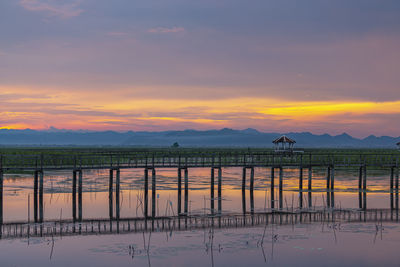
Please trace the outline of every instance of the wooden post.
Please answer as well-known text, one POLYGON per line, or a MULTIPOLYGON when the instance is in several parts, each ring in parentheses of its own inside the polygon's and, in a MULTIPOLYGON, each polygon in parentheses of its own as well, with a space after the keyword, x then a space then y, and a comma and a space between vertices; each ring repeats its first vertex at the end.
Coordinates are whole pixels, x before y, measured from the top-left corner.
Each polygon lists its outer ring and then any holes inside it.
POLYGON ((299 174, 299 205, 300 209, 303 208, 303 192, 302 194, 303 190, 303 169, 302 165, 300 165, 299 174))
POLYGON ((222 212, 222 169, 220 166, 218 169, 218 213, 221 214, 222 212))
POLYGON ((282 165, 279 169, 279 208, 282 209, 283 209, 283 170, 282 165))
POLYGON ((177 206, 178 211, 178 215, 182 214, 181 213, 181 205, 182 207, 181 201, 182 185, 181 186, 182 181, 182 177, 181 172, 182 170, 179 166, 178 171, 178 208, 177 206))
POLYGON ((395 205, 397 213, 396 212, 397 219, 398 217, 399 201, 399 178, 400 174, 399 171, 400 173, 398 166, 396 169, 395 187, 396 194, 395 198, 396 202, 396 207, 395 205))
POLYGON ((110 219, 113 219, 113 169, 110 169, 109 172, 109 215, 110 219))
POLYGON ((330 188, 330 186, 331 170, 330 165, 327 169, 326 188, 328 192, 330 188))
POLYGON ((359 196, 359 208, 362 209, 363 207, 362 190, 363 174, 363 167, 362 164, 359 168, 359 180, 358 184, 359 196))
POLYGON ((34 222, 37 223, 38 221, 38 173, 37 169, 34 173, 34 222))
POLYGON ((72 213, 73 221, 76 221, 77 217, 76 207, 76 203, 77 199, 76 200, 77 186, 77 174, 76 170, 73 170, 72 185, 72 213))
POLYGON ((82 170, 79 170, 78 188, 78 215, 79 221, 82 221, 82 205, 83 203, 82 196, 83 176, 82 170))
POLYGON ((251 212, 253 215, 254 211, 254 167, 251 167, 250 180, 250 204, 251 212))
POLYGON ((303 190, 303 168, 304 167, 300 166, 299 173, 299 192, 302 192, 303 190))
POLYGON ((367 195, 367 169, 366 165, 364 165, 363 178, 363 209, 366 210, 367 208, 366 193, 367 195))
POLYGON ((188 214, 188 205, 189 191, 188 168, 185 168, 184 171, 184 182, 185 186, 184 193, 184 210, 185 214, 188 214))
POLYGON ((335 174, 335 167, 333 166, 331 167, 330 176, 330 188, 332 192, 334 190, 335 174))
MULTIPOLYGON (((0 224, 3 224, 3 184, 4 174, 3 169, 0 169, 0 224)), ((2 230, 3 229, 0 229, 0 233, 2 230)), ((0 235, 1 237, 1 232, 0 235)), ((1 225, 0 227, 2 227, 1 225)))
POLYGON ((391 167, 390 180, 390 192, 393 193, 394 183, 394 167, 391 167))
POLYGON ((246 167, 243 167, 242 176, 242 204, 243 214, 246 214, 246 196, 245 192, 246 180, 246 167))
POLYGON ((116 213, 116 219, 119 220, 120 218, 120 169, 116 169, 116 182, 115 195, 116 213))
POLYGON ((152 217, 155 218, 156 216, 156 171, 154 167, 152 170, 152 217))
POLYGON ((363 171, 363 191, 366 192, 367 188, 367 167, 365 164, 363 171))
POLYGON ((395 182, 395 186, 396 194, 400 193, 399 192, 399 176, 400 176, 399 172, 399 168, 396 168, 396 173, 395 182))
POLYGON ((44 218, 44 212, 43 201, 43 197, 44 189, 43 191, 44 177, 43 170, 40 171, 39 180, 39 218, 40 222, 43 222, 44 218))
MULTIPOLYGON (((308 207, 311 208, 312 206, 312 167, 310 164, 308 172, 308 207)), ((311 160, 310 163, 311 165, 311 160)))
POLYGON ((211 179, 210 184, 211 182, 210 191, 210 199, 211 213, 214 214, 214 186, 215 180, 214 178, 215 174, 215 170, 213 166, 211 169, 211 179))
POLYGON ((275 177, 274 176, 275 172, 275 168, 273 166, 271 169, 271 180, 270 184, 271 190, 271 209, 274 209, 275 207, 274 190, 274 186, 275 188, 274 181, 275 177))
POLYGON ((147 166, 144 170, 144 217, 147 218, 148 216, 148 170, 147 166))

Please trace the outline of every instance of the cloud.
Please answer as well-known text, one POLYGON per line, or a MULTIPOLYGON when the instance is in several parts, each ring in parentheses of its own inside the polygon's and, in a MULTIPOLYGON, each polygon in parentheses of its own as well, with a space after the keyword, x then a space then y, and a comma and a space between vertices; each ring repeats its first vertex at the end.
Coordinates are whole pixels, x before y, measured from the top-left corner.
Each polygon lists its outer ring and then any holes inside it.
POLYGON ((129 35, 129 33, 125 32, 107 32, 106 36, 107 34, 107 36, 118 37, 125 37, 129 35))
POLYGON ((168 28, 162 27, 158 27, 156 28, 152 28, 147 31, 150 33, 162 34, 175 33, 180 33, 185 32, 185 29, 182 27, 176 27, 168 28))
POLYGON ((43 12, 50 16, 64 18, 64 19, 78 16, 84 11, 79 8, 80 1, 74 0, 55 1, 53 0, 20 0, 20 4, 24 9, 35 12, 43 12))

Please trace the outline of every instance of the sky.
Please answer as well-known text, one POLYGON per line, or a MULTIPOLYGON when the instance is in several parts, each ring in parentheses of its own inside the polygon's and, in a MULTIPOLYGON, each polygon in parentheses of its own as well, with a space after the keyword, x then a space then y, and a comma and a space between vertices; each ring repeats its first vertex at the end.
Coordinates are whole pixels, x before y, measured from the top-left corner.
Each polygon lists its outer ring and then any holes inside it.
POLYGON ((0 129, 44 129, 48 128, 129 131, 153 131, 195 129, 199 130, 229 128, 239 129, 252 128, 265 132, 304 132, 338 134, 345 132, 357 137, 372 135, 400 136, 400 0, 200 0, 0 0, 0 129))

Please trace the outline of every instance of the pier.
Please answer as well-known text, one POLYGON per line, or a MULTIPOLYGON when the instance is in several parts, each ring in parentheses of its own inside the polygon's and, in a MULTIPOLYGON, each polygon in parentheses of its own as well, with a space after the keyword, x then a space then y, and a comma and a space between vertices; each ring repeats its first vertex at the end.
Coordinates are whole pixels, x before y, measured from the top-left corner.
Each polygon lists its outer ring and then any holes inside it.
POLYGON ((308 193, 307 208, 312 208, 312 197, 313 169, 326 170, 326 181, 327 207, 335 208, 334 192, 335 188, 335 171, 345 169, 358 170, 359 209, 367 211, 368 170, 381 170, 388 173, 388 184, 390 195, 390 209, 398 209, 399 177, 399 165, 400 153, 364 154, 348 153, 276 153, 272 152, 254 153, 239 153, 224 151, 224 153, 178 153, 105 153, 74 155, 54 155, 50 154, 34 155, 0 155, 0 223, 3 223, 3 185, 4 173, 11 172, 32 172, 34 177, 33 193, 34 209, 34 221, 39 223, 44 221, 43 206, 43 184, 46 177, 46 171, 67 170, 72 171, 72 221, 83 221, 82 196, 82 187, 85 182, 84 173, 87 170, 109 169, 109 218, 120 220, 120 187, 121 179, 120 170, 125 169, 143 169, 144 199, 144 218, 156 218, 156 211, 157 169, 166 168, 172 168, 177 170, 176 186, 177 190, 177 216, 188 216, 190 168, 210 168, 210 210, 212 215, 222 213, 222 203, 223 169, 231 167, 242 168, 242 198, 243 214, 247 215, 246 204, 246 189, 249 182, 250 213, 254 214, 254 191, 255 169, 259 167, 270 169, 271 176, 264 179, 270 179, 271 209, 284 210, 283 195, 284 188, 283 181, 286 170, 299 170, 298 184, 299 200, 299 207, 303 209, 303 193, 308 193), (304 175, 308 176, 306 190, 304 184, 304 175), (217 176, 217 198, 215 194, 215 182, 217 176), (278 190, 278 199, 275 199, 275 190, 278 190), (149 197, 151 197, 151 207, 149 207, 149 197), (182 187, 185 195, 182 200, 182 187), (274 187, 278 182, 278 189, 274 187), (217 200, 217 209, 214 208, 217 200))

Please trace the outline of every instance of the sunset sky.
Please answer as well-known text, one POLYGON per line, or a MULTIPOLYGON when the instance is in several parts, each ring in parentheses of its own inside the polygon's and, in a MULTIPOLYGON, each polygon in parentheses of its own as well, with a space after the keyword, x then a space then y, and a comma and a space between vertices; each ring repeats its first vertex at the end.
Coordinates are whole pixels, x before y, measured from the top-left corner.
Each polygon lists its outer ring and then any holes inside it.
POLYGON ((400 0, 122 0, 0 0, 0 128, 13 129, 47 129, 51 127, 67 129, 156 131, 190 129, 253 128, 266 132, 303 132, 339 134, 345 132, 362 138, 371 134, 400 136, 400 0))

